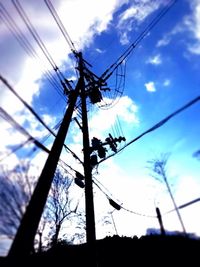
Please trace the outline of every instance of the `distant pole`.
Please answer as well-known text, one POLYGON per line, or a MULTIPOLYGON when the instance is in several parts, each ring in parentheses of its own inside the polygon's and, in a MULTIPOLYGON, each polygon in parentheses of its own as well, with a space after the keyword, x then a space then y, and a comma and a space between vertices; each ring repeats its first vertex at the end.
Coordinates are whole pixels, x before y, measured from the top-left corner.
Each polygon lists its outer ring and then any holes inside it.
POLYGON ((74 91, 71 92, 71 94, 68 107, 64 116, 63 120, 53 144, 52 148, 47 159, 32 196, 25 213, 22 219, 14 240, 12 244, 9 252, 8 257, 13 258, 20 258, 29 255, 33 247, 35 235, 39 224, 48 195, 54 175, 64 142, 67 134, 71 119, 79 92, 79 88, 80 80, 79 80, 74 91))
POLYGON ((111 212, 110 212, 113 224, 116 234, 117 236, 118 234, 118 233, 114 219, 113 214, 113 213, 115 210, 115 209, 111 212))
POLYGON ((165 236, 164 235, 166 234, 165 231, 163 224, 162 217, 160 211, 160 210, 157 206, 156 208, 156 212, 160 227, 161 235, 165 236))
POLYGON ((179 220, 182 228, 183 230, 184 235, 187 235, 185 227, 180 213, 176 204, 175 200, 171 191, 171 189, 168 182, 167 178, 164 172, 163 171, 163 175, 164 181, 165 183, 169 193, 172 201, 175 208, 175 210, 177 214, 179 220))
POLYGON ((81 92, 82 120, 83 143, 84 165, 85 187, 85 195, 86 223, 86 236, 88 245, 94 246, 96 240, 95 225, 94 207, 93 194, 92 172, 92 169, 90 163, 90 148, 89 135, 88 124, 87 111, 86 98, 87 98, 85 90, 85 85, 83 69, 83 64, 82 53, 79 53, 80 67, 80 88, 81 92))

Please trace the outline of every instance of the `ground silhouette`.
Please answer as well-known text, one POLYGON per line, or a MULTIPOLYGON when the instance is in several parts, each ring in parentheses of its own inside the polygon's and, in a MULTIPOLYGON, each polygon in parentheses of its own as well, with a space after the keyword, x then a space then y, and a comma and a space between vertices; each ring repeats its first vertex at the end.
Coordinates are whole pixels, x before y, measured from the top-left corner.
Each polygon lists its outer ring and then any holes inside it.
MULTIPOLYGON (((127 237, 121 237, 117 236, 109 237, 96 241, 97 259, 97 267, 126 266, 176 266, 200 266, 199 258, 200 248, 200 239, 194 239, 182 236, 169 236, 151 235, 149 236, 143 236, 138 239, 135 235, 133 238, 127 237)), ((94 266, 94 261, 91 261, 94 257, 88 249, 87 244, 75 245, 70 245, 62 243, 42 253, 37 253, 26 258, 10 261, 5 257, 0 258, 0 266, 6 267, 19 266, 57 266, 76 266, 94 266)))

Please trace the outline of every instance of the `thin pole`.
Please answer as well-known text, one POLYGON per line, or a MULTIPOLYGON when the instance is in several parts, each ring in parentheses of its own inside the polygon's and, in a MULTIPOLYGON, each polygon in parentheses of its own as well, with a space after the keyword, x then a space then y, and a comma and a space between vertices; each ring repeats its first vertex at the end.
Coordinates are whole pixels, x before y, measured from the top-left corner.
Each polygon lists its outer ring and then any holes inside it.
POLYGON ((48 195, 54 175, 64 142, 67 134, 71 119, 79 92, 79 88, 80 80, 79 80, 74 91, 71 92, 70 102, 65 114, 63 120, 53 144, 52 148, 47 159, 32 196, 25 213, 22 219, 14 240, 12 244, 9 252, 8 257, 13 258, 20 258, 29 255, 33 247, 35 235, 39 224, 48 195))
POLYGON ((113 224, 116 234, 117 236, 118 234, 118 233, 114 219, 113 212, 116 210, 112 210, 114 211, 110 212, 113 224))
POLYGON ((175 210, 177 214, 179 220, 182 228, 183 230, 184 235, 187 235, 185 227, 180 213, 176 204, 175 200, 171 191, 171 189, 168 182, 167 178, 164 172, 162 172, 162 173, 164 180, 165 183, 169 193, 172 201, 175 208, 175 210))
POLYGON ((165 231, 163 224, 162 217, 160 211, 160 210, 157 206, 156 208, 156 212, 160 227, 161 233, 161 235, 165 236, 164 235, 166 234, 165 231))
POLYGON ((82 113, 82 122, 83 142, 84 164, 85 187, 85 195, 86 223, 86 236, 89 247, 94 246, 95 246, 96 237, 95 228, 94 206, 93 195, 92 173, 92 170, 90 164, 90 147, 89 136, 88 123, 87 112, 86 97, 85 86, 83 68, 83 62, 82 55, 83 54, 79 53, 80 67, 80 87, 81 91, 82 113))

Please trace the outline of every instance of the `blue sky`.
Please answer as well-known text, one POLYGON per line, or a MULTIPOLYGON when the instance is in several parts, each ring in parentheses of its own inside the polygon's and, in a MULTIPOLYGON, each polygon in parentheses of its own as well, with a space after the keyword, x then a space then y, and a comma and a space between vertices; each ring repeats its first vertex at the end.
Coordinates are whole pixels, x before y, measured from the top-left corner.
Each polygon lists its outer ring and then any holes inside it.
MULTIPOLYGON (((90 137, 94 136, 105 139, 109 133, 117 134, 117 117, 128 142, 177 109, 199 95, 200 24, 200 4, 198 0, 189 1, 185 0, 179 0, 133 51, 126 64, 126 79, 124 93, 118 103, 108 110, 104 110, 90 105, 89 119, 90 137)), ((196 103, 185 111, 173 118, 162 127, 142 138, 99 166, 99 174, 95 177, 104 184, 117 200, 130 210, 144 214, 155 215, 155 204, 160 206, 163 212, 168 211, 172 206, 164 185, 157 182, 150 176, 147 168, 147 161, 158 157, 162 153, 170 153, 168 165, 169 180, 173 187, 173 192, 178 204, 182 204, 195 198, 199 197, 200 187, 199 174, 200 166, 199 161, 191 155, 200 148, 199 139, 200 126, 199 121, 200 104, 196 103)), ((164 0, 121 1, 117 0, 107 1, 96 0, 56 1, 51 0, 77 49, 82 51, 85 59, 92 64, 92 71, 100 75, 121 55, 168 2, 164 0)), ((53 73, 52 69, 20 18, 10 1, 0 1, 12 16, 19 28, 35 49, 41 60, 34 60, 29 57, 10 32, 4 22, 0 19, 0 73, 41 116, 51 128, 61 119, 65 109, 66 97, 61 97, 43 76, 40 66, 44 66, 53 73)), ((72 79, 76 83, 76 74, 74 70, 74 60, 69 48, 51 16, 43 1, 33 1, 21 0, 20 2, 50 53, 56 63, 67 78, 72 79)), ((23 106, 8 91, 1 82, 0 88, 1 96, 0 105, 33 135, 40 140, 48 133, 23 106)), ((158 227, 157 220, 134 215, 129 212, 121 210, 114 213, 118 233, 122 235, 144 234, 147 227, 158 227)), ((10 128, 8 124, 1 120, 1 138, 0 145, 2 157, 14 146, 24 140, 23 136, 10 128)), ((198 203, 181 211, 187 231, 200 234, 198 223, 199 204, 198 203)), ((81 133, 73 120, 66 142, 76 154, 82 157, 81 146, 81 133)), ((99 217, 110 209, 105 197, 95 189, 96 216, 99 217)), ((165 217, 164 224, 168 230, 181 230, 175 214, 165 217)), ((20 151, 17 155, 12 155, 3 162, 9 166, 17 162, 18 157, 25 156, 30 149, 28 145, 25 150, 20 151)), ((41 170, 46 158, 43 153, 38 153, 31 161, 41 170)), ((81 171, 80 165, 68 154, 63 154, 66 162, 81 171)), ((113 235, 113 228, 103 231, 102 227, 97 227, 97 238, 109 233, 113 235)), ((51 147, 53 137, 44 144, 51 147)), ((112 88, 113 82, 111 77, 109 84, 112 88)))

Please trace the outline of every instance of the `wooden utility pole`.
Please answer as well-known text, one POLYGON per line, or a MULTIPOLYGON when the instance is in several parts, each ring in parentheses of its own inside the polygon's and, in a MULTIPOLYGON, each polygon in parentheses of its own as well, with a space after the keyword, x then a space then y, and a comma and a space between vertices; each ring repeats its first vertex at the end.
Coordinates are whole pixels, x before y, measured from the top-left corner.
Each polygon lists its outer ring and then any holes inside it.
POLYGON ((87 243, 93 245, 94 245, 96 239, 95 228, 94 206, 93 197, 92 175, 92 169, 90 163, 90 146, 89 135, 88 124, 87 111, 86 98, 87 98, 85 89, 85 85, 83 67, 84 69, 82 55, 83 54, 79 53, 80 67, 80 84, 82 113, 82 122, 83 144, 83 150, 84 158, 83 162, 84 166, 85 186, 85 198, 86 220, 86 231, 87 243))
POLYGON ((164 235, 166 234, 165 231, 163 223, 162 218, 160 211, 160 210, 157 206, 156 208, 156 212, 158 220, 160 227, 161 235, 165 236, 164 235))
POLYGON ((25 213, 23 217, 20 225, 10 249, 8 257, 13 258, 20 258, 29 255, 32 249, 34 244, 34 240, 36 233, 43 211, 48 195, 52 182, 57 165, 63 146, 68 130, 76 102, 79 92, 81 79, 80 78, 77 84, 75 90, 70 92, 71 96, 70 97, 69 104, 58 132, 46 162, 44 166, 35 189, 32 196, 25 213))
POLYGON ((79 65, 78 69, 80 74, 75 90, 70 92, 69 105, 64 116, 63 121, 61 125, 41 174, 37 184, 22 220, 14 240, 11 246, 8 256, 10 258, 18 258, 28 256, 32 250, 36 233, 43 211, 45 205, 55 172, 62 149, 66 137, 78 96, 80 95, 82 112, 82 126, 81 128, 83 136, 83 150, 84 158, 83 162, 85 182, 85 198, 86 220, 86 234, 89 251, 90 254, 92 250, 94 259, 96 254, 95 245, 96 238, 95 229, 94 206, 93 198, 92 175, 92 169, 90 163, 90 147, 87 112, 87 104, 86 102, 87 96, 85 88, 84 71, 84 61, 82 57, 82 53, 78 53, 79 65))

